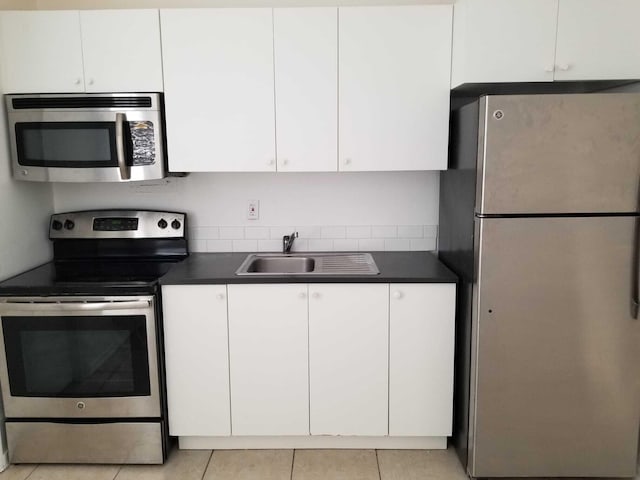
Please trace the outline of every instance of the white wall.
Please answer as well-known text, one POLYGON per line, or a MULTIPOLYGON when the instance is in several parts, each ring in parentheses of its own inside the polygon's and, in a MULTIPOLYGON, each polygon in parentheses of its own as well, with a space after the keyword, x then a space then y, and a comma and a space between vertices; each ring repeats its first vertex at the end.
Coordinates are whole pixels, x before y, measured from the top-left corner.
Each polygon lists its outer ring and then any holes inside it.
MULTIPOLYGON (((0 217, 1 221, 0 246, 0 281, 49 260, 51 256, 51 250, 48 238, 48 218, 52 211, 53 200, 52 195, 52 189, 50 184, 14 181, 11 176, 5 107, 3 101, 0 113, 0 217)), ((4 1, 0 5, 5 5, 12 3, 4 1)), ((0 86, 0 97, 3 90, 0 86)))
POLYGON ((192 174, 184 178, 174 178, 151 186, 138 184, 54 184, 54 203, 56 212, 95 208, 127 207, 177 210, 189 213, 192 248, 197 251, 272 250, 279 248, 279 241, 283 233, 295 228, 301 233, 297 244, 299 250, 345 250, 368 249, 385 250, 434 249, 438 218, 438 172, 373 172, 369 173, 243 174, 192 174), (260 220, 247 220, 247 203, 254 199, 260 201, 260 220))

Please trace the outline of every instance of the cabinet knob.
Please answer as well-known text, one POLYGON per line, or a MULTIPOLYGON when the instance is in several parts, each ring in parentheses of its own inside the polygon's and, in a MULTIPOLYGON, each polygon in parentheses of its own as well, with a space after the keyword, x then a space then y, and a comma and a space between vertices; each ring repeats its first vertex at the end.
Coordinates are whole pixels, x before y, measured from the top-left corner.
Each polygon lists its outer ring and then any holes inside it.
POLYGON ((320 293, 316 292, 313 292, 312 295, 312 297, 316 299, 320 298, 320 293))
POLYGON ((275 163, 275 159, 270 159, 267 161, 267 165, 269 166, 273 166, 275 163))
POLYGON ((93 85, 94 84, 94 80, 93 79, 89 79, 88 82, 89 85, 93 85))
POLYGON ((308 295, 304 292, 300 292, 299 294, 298 292, 298 297, 301 299, 305 299, 307 296, 308 295))
POLYGON ((74 82, 75 85, 80 85, 81 81, 81 79, 80 78, 76 78, 74 82))
POLYGON ((283 159, 282 162, 282 164, 286 166, 286 165, 290 164, 289 163, 288 159, 283 159))
POLYGON ((554 72, 555 69, 553 65, 546 65, 544 69, 545 72, 550 73, 554 72))
POLYGON ((223 300, 225 297, 226 296, 222 293, 218 293, 216 296, 217 299, 219 300, 223 300))
POLYGON ((396 299, 401 299, 403 297, 403 293, 400 291, 396 291, 393 293, 393 297, 396 299))
POLYGON ((571 67, 571 65, 569 64, 564 63, 559 65, 559 69, 562 71, 568 71, 571 67))
POLYGON ((343 161, 344 165, 350 165, 352 163, 352 159, 350 158, 345 158, 343 161))

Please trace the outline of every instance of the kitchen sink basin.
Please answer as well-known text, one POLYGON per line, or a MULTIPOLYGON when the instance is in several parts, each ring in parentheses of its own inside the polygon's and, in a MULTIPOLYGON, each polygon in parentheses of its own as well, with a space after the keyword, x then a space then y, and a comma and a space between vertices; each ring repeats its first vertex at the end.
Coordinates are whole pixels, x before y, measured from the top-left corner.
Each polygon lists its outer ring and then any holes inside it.
POLYGON ((314 271, 315 261, 313 258, 306 257, 286 256, 271 256, 267 257, 258 257, 251 261, 247 269, 247 273, 266 273, 270 274, 279 273, 306 273, 314 271))
POLYGON ((306 275, 310 276, 319 275, 378 275, 379 271, 370 253, 319 253, 317 254, 252 254, 248 255, 236 272, 236 275, 306 275))

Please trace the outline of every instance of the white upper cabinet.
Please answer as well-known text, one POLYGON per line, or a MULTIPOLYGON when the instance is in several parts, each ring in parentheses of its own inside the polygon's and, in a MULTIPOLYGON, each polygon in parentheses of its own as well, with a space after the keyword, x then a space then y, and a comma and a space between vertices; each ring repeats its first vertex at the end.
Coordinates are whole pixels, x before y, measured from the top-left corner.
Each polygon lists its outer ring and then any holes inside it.
POLYGON ((5 93, 34 93, 83 92, 85 87, 84 82, 79 11, 11 11, 0 13, 3 57, 2 62, 3 86, 5 93))
POLYGON ((454 9, 454 31, 452 77, 452 88, 464 83, 564 81, 569 80, 619 80, 640 78, 640 55, 637 50, 640 43, 640 30, 637 23, 640 18, 640 0, 458 0, 454 9))
POLYGON ((452 5, 424 5, 396 7, 339 7, 339 171, 408 170, 428 170, 447 169, 447 159, 452 18, 452 5))
POLYGON ((161 10, 161 23, 169 166, 171 171, 276 171, 272 8, 225 8, 221 9, 207 9, 161 10))
POLYGON ((452 78, 452 87, 465 83, 515 82, 537 82, 553 80, 555 48, 555 40, 558 0, 458 0, 454 7, 452 78))
POLYGON ((277 151, 277 171, 337 171, 337 98, 338 65, 337 8, 274 8, 274 33, 277 151))
POLYGON ((86 92, 158 92, 163 91, 159 17, 159 10, 110 10, 92 11, 88 10, 80 12, 86 92))
POLYGON ((110 11, 21 11, 3 12, 0 16, 2 24, 3 70, 3 86, 6 93, 51 93, 149 91, 162 91, 162 69, 160 51, 159 19, 157 10, 114 10, 110 11))
POLYGON ((555 80, 618 79, 640 79, 640 0, 560 0, 558 19, 558 27, 555 80))

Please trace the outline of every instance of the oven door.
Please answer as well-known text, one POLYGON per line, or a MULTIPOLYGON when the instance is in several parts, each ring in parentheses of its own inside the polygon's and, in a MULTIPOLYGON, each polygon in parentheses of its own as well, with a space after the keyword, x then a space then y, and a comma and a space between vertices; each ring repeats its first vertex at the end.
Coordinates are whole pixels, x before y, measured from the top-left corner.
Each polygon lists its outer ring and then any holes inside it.
POLYGON ((35 418, 160 417, 160 407, 157 341, 155 315, 155 300, 153 296, 129 297, 61 297, 9 298, 0 299, 0 327, 2 339, 0 346, 0 378, 6 418, 35 418))
POLYGON ((104 111, 25 111, 10 112, 11 150, 14 177, 19 180, 77 182, 148 180, 163 178, 165 174, 162 134, 159 111, 154 110, 104 111))

